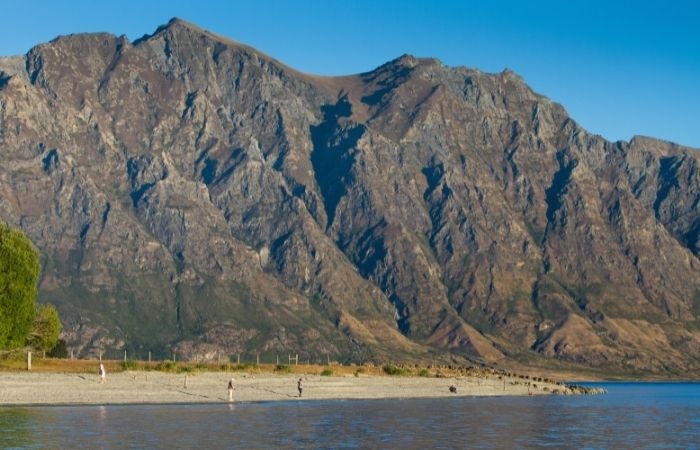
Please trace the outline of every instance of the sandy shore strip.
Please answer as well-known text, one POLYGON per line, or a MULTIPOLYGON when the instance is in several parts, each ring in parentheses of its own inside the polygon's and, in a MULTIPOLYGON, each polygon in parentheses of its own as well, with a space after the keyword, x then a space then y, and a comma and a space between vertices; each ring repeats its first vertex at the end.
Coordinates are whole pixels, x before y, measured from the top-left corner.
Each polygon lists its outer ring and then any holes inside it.
POLYGON ((228 402, 227 384, 230 379, 235 378, 234 401, 243 402, 303 400, 449 397, 462 396, 545 395, 555 393, 570 393, 563 385, 545 382, 529 383, 517 378, 499 377, 488 378, 461 376, 448 378, 389 376, 334 376, 302 375, 304 385, 302 398, 298 398, 297 383, 300 376, 292 374, 287 375, 214 372, 175 374, 152 371, 127 371, 108 375, 103 384, 95 373, 30 373, 10 372, 0 373, 0 405, 77 405, 187 403, 213 403, 228 402), (450 392, 450 386, 456 387, 456 393, 450 392))

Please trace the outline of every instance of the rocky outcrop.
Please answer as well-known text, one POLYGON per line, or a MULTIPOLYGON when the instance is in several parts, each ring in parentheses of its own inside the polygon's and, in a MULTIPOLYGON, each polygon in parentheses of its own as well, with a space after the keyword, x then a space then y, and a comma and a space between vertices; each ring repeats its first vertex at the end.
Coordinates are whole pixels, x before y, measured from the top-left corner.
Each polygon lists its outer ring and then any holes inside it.
POLYGON ((700 214, 700 157, 696 150, 647 138, 612 143, 584 131, 560 106, 535 93, 514 73, 489 74, 405 55, 366 74, 327 78, 304 75, 257 51, 176 19, 136 42, 106 34, 69 35, 38 46, 23 57, 0 58, 0 218, 24 230, 43 253, 41 300, 58 304, 70 346, 87 354, 107 344, 168 355, 174 349, 204 355, 287 351, 344 360, 417 359, 439 354, 494 363, 509 360, 545 365, 554 360, 611 370, 685 374, 700 369, 700 214))

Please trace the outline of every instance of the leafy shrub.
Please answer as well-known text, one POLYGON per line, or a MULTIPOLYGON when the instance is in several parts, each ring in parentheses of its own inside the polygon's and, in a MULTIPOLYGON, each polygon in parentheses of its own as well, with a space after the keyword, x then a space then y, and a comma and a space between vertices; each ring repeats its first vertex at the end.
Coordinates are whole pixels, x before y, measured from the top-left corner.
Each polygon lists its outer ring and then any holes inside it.
POLYGON ((431 375, 430 371, 426 370, 428 369, 423 368, 418 372, 418 376, 423 377, 430 377, 431 375))
POLYGON ((275 372, 286 374, 290 373, 291 371, 291 367, 288 365, 277 364, 275 368, 275 372))
POLYGON ((135 370, 139 369, 139 365, 137 361, 131 360, 120 361, 119 365, 122 370, 135 370))
POLYGON ((321 376, 332 376, 333 374, 333 373, 332 369, 328 368, 326 368, 321 372, 321 376))
POLYGON ((397 366, 389 364, 390 365, 387 365, 383 366, 383 370, 387 375, 396 376, 406 375, 406 370, 397 366))
POLYGON ((156 365, 155 369, 159 371, 169 372, 173 372, 177 371, 178 366, 177 365, 174 361, 166 360, 161 362, 156 365))
POLYGON ((254 363, 243 363, 241 364, 237 364, 233 366, 232 365, 232 370, 237 371, 260 371, 260 366, 254 363))

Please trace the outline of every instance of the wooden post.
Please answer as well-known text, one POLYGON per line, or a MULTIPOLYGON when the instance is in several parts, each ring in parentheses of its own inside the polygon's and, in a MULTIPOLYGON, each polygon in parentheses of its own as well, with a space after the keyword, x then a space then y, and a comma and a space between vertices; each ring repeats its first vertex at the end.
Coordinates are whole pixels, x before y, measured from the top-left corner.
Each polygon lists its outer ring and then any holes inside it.
POLYGON ((32 370, 32 353, 30 350, 27 354, 27 370, 30 371, 32 370))
POLYGON ((240 353, 238 353, 237 356, 237 365, 240 365, 240 353))
POLYGON ((101 363, 102 359, 102 349, 100 349, 99 352, 99 360, 101 363))
POLYGON ((188 377, 189 376, 185 375, 184 384, 184 388, 187 389, 188 377))
POLYGON ((173 362, 177 361, 176 360, 176 354, 177 353, 173 352, 173 362))
POLYGON ((71 349, 70 358, 72 361, 74 358, 74 353, 73 349, 71 349))
POLYGON ((260 356, 258 352, 256 355, 256 365, 259 365, 260 364, 259 357, 260 356))
POLYGON ((149 351, 148 354, 148 362, 151 363, 151 351, 149 351))
POLYGON ((124 350, 124 361, 128 360, 127 359, 127 352, 128 351, 124 350))
POLYGON ((276 358, 276 365, 279 365, 279 356, 277 353, 276 358))
POLYGON ((42 359, 45 359, 46 355, 45 349, 42 354, 42 359))

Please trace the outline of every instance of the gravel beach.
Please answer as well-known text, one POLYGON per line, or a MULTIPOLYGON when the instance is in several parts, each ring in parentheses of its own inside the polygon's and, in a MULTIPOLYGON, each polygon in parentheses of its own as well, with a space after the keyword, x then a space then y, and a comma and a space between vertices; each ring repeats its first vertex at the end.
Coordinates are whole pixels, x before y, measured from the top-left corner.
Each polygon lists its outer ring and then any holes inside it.
POLYGON ((30 373, 10 372, 0 373, 0 406, 15 405, 70 405, 196 403, 228 402, 228 383, 231 378, 235 379, 234 401, 243 402, 336 399, 405 398, 467 396, 534 395, 546 395, 556 391, 564 392, 563 386, 547 382, 527 384, 518 378, 496 377, 487 378, 464 376, 447 378, 390 376, 328 376, 292 374, 282 375, 233 372, 211 372, 180 374, 172 374, 154 371, 128 371, 108 374, 103 384, 95 373, 30 373), (298 397, 297 380, 303 378, 303 397, 298 397), (450 392, 450 386, 455 386, 456 392, 450 392))

